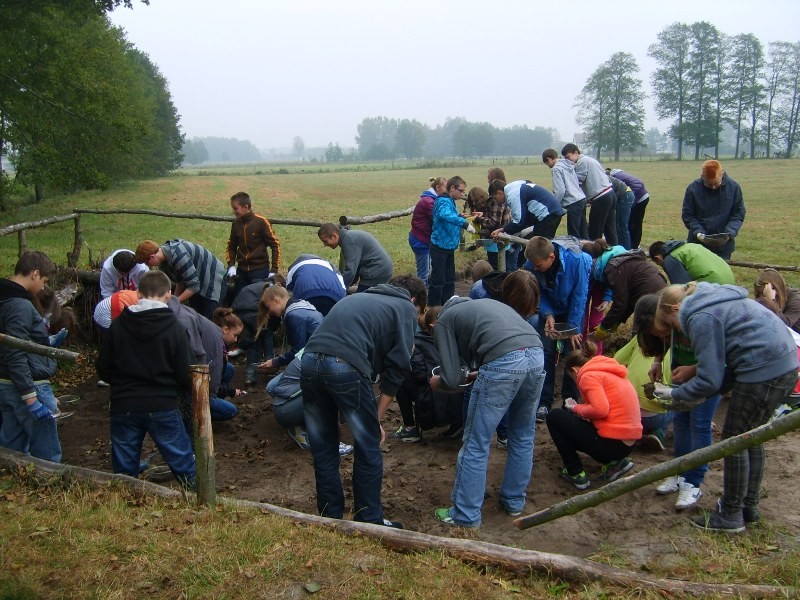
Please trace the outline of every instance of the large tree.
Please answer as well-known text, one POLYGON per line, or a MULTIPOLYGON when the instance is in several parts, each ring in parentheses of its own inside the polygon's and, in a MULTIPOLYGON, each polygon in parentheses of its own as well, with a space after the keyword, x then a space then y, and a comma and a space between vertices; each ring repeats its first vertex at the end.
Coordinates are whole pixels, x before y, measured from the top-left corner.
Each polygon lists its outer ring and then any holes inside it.
POLYGON ((787 77, 780 95, 780 101, 776 113, 776 128, 777 134, 783 145, 783 153, 786 158, 790 158, 800 140, 798 136, 798 125, 800 125, 800 42, 791 44, 788 59, 787 77))
POLYGON ((409 159, 421 157, 426 140, 426 127, 420 122, 416 120, 403 119, 399 123, 395 135, 395 151, 396 155, 409 159))
POLYGON ((586 133, 588 145, 594 147, 598 156, 601 150, 611 150, 614 154, 614 159, 618 161, 621 151, 634 151, 644 145, 644 93, 642 80, 635 76, 639 70, 636 60, 631 53, 618 52, 613 55, 596 70, 589 78, 581 93, 578 104, 579 108, 578 121, 586 133))
POLYGON ((766 157, 770 159, 773 142, 774 129, 773 122, 777 105, 791 76, 789 70, 793 44, 786 42, 778 41, 770 43, 768 53, 769 58, 764 70, 763 79, 766 107, 766 118, 762 128, 762 135, 766 151, 766 157))
POLYGON ((366 159, 372 159, 381 160, 393 158, 393 151, 395 144, 395 138, 398 126, 398 120, 380 116, 369 118, 364 118, 357 127, 356 142, 359 148, 359 153, 366 159))
POLYGON ((659 119, 675 119, 668 134, 677 142, 678 159, 681 160, 685 134, 684 123, 688 100, 691 29, 688 24, 674 23, 658 34, 658 42, 649 47, 648 54, 655 59, 658 66, 652 75, 651 80, 655 97, 655 109, 659 119))
POLYGON ((715 79, 720 69, 721 51, 721 38, 720 33, 715 26, 707 22, 699 22, 691 25, 691 45, 689 57, 688 84, 688 100, 686 114, 688 125, 685 138, 686 142, 694 144, 694 160, 700 159, 700 149, 716 145, 720 131, 715 114, 715 79))
POLYGON ((738 159, 742 139, 750 140, 750 158, 755 158, 755 146, 757 138, 757 124, 764 107, 764 87, 762 82, 764 62, 762 43, 752 34, 739 34, 732 39, 730 71, 731 88, 734 92, 735 103, 731 112, 731 122, 736 132, 735 154, 738 159))

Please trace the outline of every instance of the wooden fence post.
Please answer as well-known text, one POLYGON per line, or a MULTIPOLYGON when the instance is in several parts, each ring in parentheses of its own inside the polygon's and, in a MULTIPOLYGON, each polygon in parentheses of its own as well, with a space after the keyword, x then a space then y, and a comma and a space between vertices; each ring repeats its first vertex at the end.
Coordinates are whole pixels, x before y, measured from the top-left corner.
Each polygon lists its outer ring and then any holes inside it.
POLYGON ((502 272, 506 272, 506 244, 501 241, 497 241, 497 257, 498 271, 502 272))
POLYGON ((67 254, 68 267, 73 268, 77 267, 77 266, 83 243, 81 223, 81 215, 76 212, 74 219, 74 243, 72 252, 67 254))
POLYGON ((18 230, 18 257, 21 257, 26 250, 27 246, 26 239, 26 233, 24 229, 18 230))
POLYGON ((209 404, 209 366, 204 364, 190 366, 192 378, 192 394, 194 441, 196 464, 197 496, 198 503, 211 507, 216 504, 216 489, 215 472, 216 466, 213 437, 209 404))

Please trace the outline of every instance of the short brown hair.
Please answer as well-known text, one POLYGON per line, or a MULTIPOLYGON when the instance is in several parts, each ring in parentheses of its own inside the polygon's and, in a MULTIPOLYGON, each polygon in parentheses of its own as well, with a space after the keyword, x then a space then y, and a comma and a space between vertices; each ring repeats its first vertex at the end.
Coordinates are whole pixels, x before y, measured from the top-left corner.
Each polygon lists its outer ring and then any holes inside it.
POLYGON ((558 154, 556 150, 551 148, 549 148, 542 152, 542 161, 545 162, 549 159, 555 160, 559 158, 558 154))
POLYGON ((454 176, 447 181, 446 190, 448 193, 453 187, 457 187, 463 184, 463 185, 467 186, 465 180, 459 176, 454 176))
POLYGON ((555 248, 551 241, 544 237, 540 236, 533 236, 528 242, 524 252, 525 258, 533 262, 537 260, 542 260, 548 258, 550 255, 555 253, 555 248))
POLYGON ((506 181, 506 176, 503 169, 498 167, 490 168, 487 174, 487 180, 491 182, 496 179, 500 179, 501 180, 506 181))
POLYGON ((15 266, 14 275, 28 276, 34 271, 38 270, 41 277, 49 277, 55 270, 55 265, 46 253, 40 251, 25 251, 19 258, 15 266))
POLYGON ((238 192, 231 196, 230 201, 236 203, 241 206, 245 206, 249 208, 252 206, 250 197, 247 193, 243 192, 238 192))
POLYGON ((523 318, 527 318, 537 312, 539 301, 539 289, 537 281, 534 275, 526 270, 518 270, 509 274, 504 280, 501 287, 502 301, 512 308, 523 318))
POLYGON ((319 228, 318 233, 318 237, 323 238, 321 237, 329 238, 333 233, 339 234, 339 226, 333 223, 325 223, 319 228))
POLYGON ((166 295, 171 289, 172 283, 169 278, 164 272, 157 270, 152 270, 142 274, 139 280, 138 291, 140 296, 147 299, 152 298, 160 298, 166 295))
POLYGON ((138 246, 135 253, 135 258, 136 262, 142 264, 146 263, 151 256, 159 251, 160 247, 157 243, 151 240, 143 240, 138 246))
POLYGON ((574 350, 567 354, 565 361, 565 369, 569 370, 574 367, 580 368, 584 365, 598 354, 598 348, 591 340, 584 341, 579 349, 574 350))

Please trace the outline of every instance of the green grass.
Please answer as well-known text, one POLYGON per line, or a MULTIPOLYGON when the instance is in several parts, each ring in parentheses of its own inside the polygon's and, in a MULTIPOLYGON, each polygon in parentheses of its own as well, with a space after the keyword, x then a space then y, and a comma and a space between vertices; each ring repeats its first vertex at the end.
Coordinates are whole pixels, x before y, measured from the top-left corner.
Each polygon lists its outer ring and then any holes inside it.
MULTIPOLYGON (((95 191, 48 199, 40 204, 26 204, 0 216, 2 225, 68 213, 74 208, 138 208, 223 215, 230 215, 229 198, 236 191, 245 190, 253 197, 255 211, 270 217, 336 221, 340 215, 360 216, 412 207, 431 176, 460 174, 469 184, 485 187, 488 164, 418 169, 392 169, 382 162, 355 172, 352 165, 340 165, 328 172, 302 172, 322 165, 283 166, 289 174, 271 174, 271 165, 206 169, 201 177, 193 170, 158 179, 126 183, 105 191, 95 191)), ((793 197, 800 184, 800 170, 795 160, 731 161, 723 162, 730 176, 742 185, 748 214, 737 241, 736 260, 788 265, 800 265, 800 239, 797 234, 800 210, 793 197)), ((134 248, 143 239, 165 240, 180 237, 202 244, 223 257, 229 224, 135 215, 84 215, 82 219, 83 236, 95 260, 120 247, 134 248)), ((666 238, 683 239, 686 232, 679 215, 686 185, 699 175, 700 163, 685 161, 607 163, 607 166, 627 169, 645 181, 652 195, 645 220, 643 245, 666 238)), ((414 272, 414 260, 407 243, 409 217, 362 226, 375 235, 393 256, 396 273, 414 272)), ((300 253, 311 252, 335 261, 338 253, 322 247, 313 228, 281 225, 275 227, 282 244, 284 268, 300 253)), ((45 250, 61 264, 72 247, 73 230, 71 221, 27 231, 28 248, 45 250)), ((550 171, 535 160, 530 164, 502 164, 509 179, 524 178, 550 186, 550 171)), ((13 234, 0 238, 0 268, 8 274, 17 256, 17 236, 13 234)), ((753 269, 734 268, 739 283, 750 288, 756 273, 753 269)), ((461 270, 482 256, 481 252, 458 254, 456 263, 461 270)), ((800 274, 784 273, 789 285, 800 286, 800 274)), ((88 267, 88 253, 85 247, 81 257, 81 267, 88 267)))

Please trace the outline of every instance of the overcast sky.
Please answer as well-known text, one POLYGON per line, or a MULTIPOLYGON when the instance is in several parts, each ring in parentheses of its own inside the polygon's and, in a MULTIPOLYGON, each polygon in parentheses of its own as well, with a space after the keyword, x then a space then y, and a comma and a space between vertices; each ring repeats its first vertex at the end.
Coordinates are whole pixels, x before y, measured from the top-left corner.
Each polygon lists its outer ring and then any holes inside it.
MULTIPOLYGON (((302 136, 307 147, 336 143, 353 147, 357 124, 365 117, 414 118, 433 127, 454 116, 504 127, 519 125, 553 127, 568 141, 576 130, 574 104, 589 75, 616 51, 630 52, 637 58, 647 92, 654 64, 646 53, 660 31, 673 22, 709 21, 725 34, 754 33, 766 47, 770 41, 800 41, 800 2, 796 0, 619 0, 615 1, 459 0, 150 0, 150 7, 136 3, 133 10, 121 8, 111 14, 112 21, 126 30, 128 39, 151 57, 168 80, 186 137, 215 136, 248 139, 261 149, 291 147, 294 136, 302 136)), ((647 126, 666 126, 657 122, 648 101, 647 126)))

